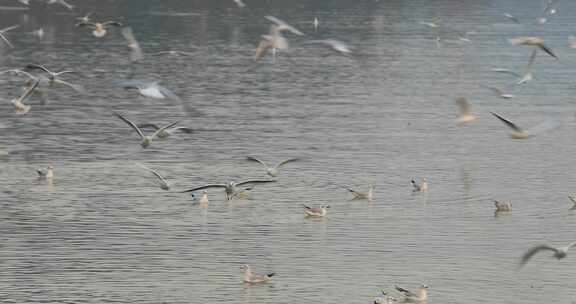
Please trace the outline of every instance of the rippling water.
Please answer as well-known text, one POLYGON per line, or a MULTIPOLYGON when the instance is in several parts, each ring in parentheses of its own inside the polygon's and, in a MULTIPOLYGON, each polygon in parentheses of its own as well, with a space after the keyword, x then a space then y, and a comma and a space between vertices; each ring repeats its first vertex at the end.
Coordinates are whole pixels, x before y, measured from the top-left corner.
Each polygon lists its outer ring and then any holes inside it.
POLYGON ((561 1, 559 13, 544 27, 531 24, 541 9, 542 1, 282 1, 245 1, 248 7, 240 11, 232 1, 77 1, 77 12, 35 4, 30 11, 0 10, 0 28, 19 23, 20 28, 9 36, 17 49, 2 48, 1 66, 14 69, 32 61, 80 72, 63 76, 66 80, 86 86, 89 94, 82 96, 65 88, 50 91, 47 106, 32 98, 32 112, 17 117, 9 100, 19 94, 17 79, 1 76, 0 146, 7 155, 0 156, 0 299, 2 303, 368 303, 383 289, 392 291, 394 283, 414 289, 421 283, 430 285, 430 303, 569 303, 575 299, 576 265, 572 256, 558 262, 542 254, 518 272, 517 261, 526 248, 544 242, 559 245, 575 240, 576 220, 567 197, 576 181, 574 150, 574 54, 565 45, 575 25, 576 3, 561 1), (175 192, 207 183, 265 177, 259 165, 243 160, 249 154, 273 163, 291 156, 304 159, 285 166, 278 183, 256 187, 247 199, 224 202, 222 192, 211 190, 208 210, 193 205, 190 196, 175 192), (561 60, 556 61, 541 52, 536 60, 534 81, 513 91, 517 98, 505 102, 478 85, 503 86, 514 79, 488 71, 498 66, 522 71, 531 49, 509 45, 506 39, 526 35, 543 35, 561 60), (119 19, 131 26, 147 54, 169 49, 192 52, 190 57, 148 57, 144 62, 131 66, 121 33, 114 29, 104 39, 95 39, 87 30, 74 28, 74 17, 93 10, 95 20, 119 19), (269 56, 256 66, 252 62, 254 47, 268 28, 267 13, 282 18, 308 34, 304 37, 288 36, 292 48, 280 53, 274 65, 269 56), (183 118, 181 125, 196 129, 193 134, 175 136, 142 149, 134 132, 112 114, 119 110, 135 121, 164 123, 183 118), (193 111, 185 112, 174 102, 147 99, 112 86, 114 80, 130 78, 157 80, 181 96, 193 111), (509 140, 506 128, 487 112, 495 111, 526 127, 551 118, 562 123, 557 129, 525 141, 509 140), (303 44, 307 39, 341 38, 355 47, 358 57, 343 58, 323 49, 303 44), (455 29, 469 32, 470 43, 460 42, 453 33, 443 32, 439 49, 430 29, 418 23, 436 17, 455 29), (464 127, 455 127, 455 96, 470 98, 479 121, 464 127), (258 272, 273 271, 278 274, 270 285, 244 286, 239 266, 249 262, 258 272), (376 183, 376 201, 351 201, 340 185, 362 185, 376 183), (164 193, 135 162, 143 163, 166 174, 176 191, 164 193), (304 218, 301 204, 331 204, 329 216, 321 221, 304 218), (52 184, 36 179, 35 168, 54 164, 57 174, 52 184), (494 217, 492 199, 513 200, 513 213, 494 217), (424 195, 411 193, 410 179, 428 177, 431 191, 424 195), (526 25, 517 25, 502 17, 503 11, 517 15, 526 25), (40 26, 47 32, 42 40, 27 33, 40 26), (318 30, 312 27, 314 16, 321 20, 318 30))

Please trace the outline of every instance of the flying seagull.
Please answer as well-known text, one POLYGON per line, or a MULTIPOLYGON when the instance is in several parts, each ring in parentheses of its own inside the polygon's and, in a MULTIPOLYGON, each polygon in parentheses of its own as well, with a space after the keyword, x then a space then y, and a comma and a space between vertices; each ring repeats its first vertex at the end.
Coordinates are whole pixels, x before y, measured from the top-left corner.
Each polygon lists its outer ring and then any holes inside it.
POLYGON ((536 126, 529 130, 524 130, 509 120, 493 112, 489 112, 513 130, 510 136, 514 139, 526 139, 532 137, 541 132, 546 131, 553 128, 557 126, 557 123, 548 121, 536 126))
POLYGON ((264 17, 266 18, 266 19, 272 22, 276 25, 277 29, 279 32, 288 31, 294 34, 302 36, 305 34, 303 33, 284 21, 276 17, 269 15, 264 17))
POLYGON ((158 99, 169 99, 177 101, 181 101, 181 99, 175 94, 155 81, 154 82, 139 80, 123 80, 119 81, 116 81, 115 84, 126 89, 137 89, 140 95, 151 98, 158 99))
POLYGON ((522 257, 519 267, 523 267, 535 254, 541 251, 550 251, 554 253, 554 257, 559 260, 565 258, 569 249, 576 246, 576 242, 573 242, 564 247, 556 248, 545 244, 533 247, 526 252, 522 257))
POLYGON ((223 184, 211 184, 198 187, 183 191, 179 192, 182 193, 193 192, 195 191, 212 188, 225 188, 226 200, 231 200, 238 192, 244 190, 237 187, 244 185, 248 185, 268 183, 277 182, 274 180, 248 180, 246 181, 238 182, 238 183, 231 181, 227 182, 223 184))
POLYGON ((482 87, 490 90, 498 97, 504 99, 511 99, 515 97, 515 95, 502 91, 502 90, 495 87, 480 85, 482 87))
POLYGON ((108 28, 112 27, 112 26, 116 27, 120 27, 124 25, 120 22, 115 21, 97 22, 89 22, 82 21, 76 24, 77 27, 87 27, 93 30, 92 32, 93 36, 97 38, 101 38, 105 36, 107 34, 108 28))
POLYGON ((295 158, 287 159, 278 163, 274 166, 273 167, 269 167, 266 163, 254 157, 247 156, 249 157, 245 158, 250 161, 254 161, 259 163, 263 166, 264 166, 266 170, 268 175, 272 177, 276 177, 279 173, 279 169, 284 165, 291 162, 297 161, 300 159, 295 158))
POLYGON ((509 39, 509 42, 513 45, 535 46, 539 48, 551 56, 557 59, 559 58, 554 54, 550 48, 545 45, 544 46, 544 41, 542 38, 538 37, 519 37, 515 38, 509 39))
POLYGON ((341 55, 346 56, 350 56, 353 52, 352 48, 347 44, 346 43, 339 40, 331 39, 326 39, 324 40, 311 40, 306 42, 305 44, 316 44, 323 45, 329 48, 335 52, 341 55))
POLYGON ((114 112, 113 112, 115 115, 127 124, 138 133, 142 141, 141 144, 142 148, 145 148, 149 146, 154 138, 158 136, 158 134, 159 134, 165 130, 172 127, 178 123, 180 121, 176 121, 164 126, 161 128, 155 131, 152 135, 148 136, 144 134, 140 128, 133 122, 126 118, 122 115, 120 113, 114 112))
POLYGON ((30 111, 31 107, 32 106, 24 104, 24 100, 25 102, 34 92, 37 88, 40 80, 36 80, 34 83, 27 87, 23 94, 18 98, 14 99, 10 102, 14 105, 16 110, 16 114, 22 115, 27 113, 30 111))
POLYGON ((476 118, 471 112, 471 106, 467 99, 464 97, 457 97, 455 101, 459 108, 459 115, 457 119, 456 120, 457 126, 461 126, 477 119, 476 118))

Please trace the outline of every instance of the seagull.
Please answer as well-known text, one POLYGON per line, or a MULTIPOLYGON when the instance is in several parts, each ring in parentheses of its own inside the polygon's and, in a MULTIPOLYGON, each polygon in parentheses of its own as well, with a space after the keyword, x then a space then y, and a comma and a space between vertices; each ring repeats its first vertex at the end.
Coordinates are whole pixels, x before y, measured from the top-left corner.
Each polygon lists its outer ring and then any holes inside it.
POLYGON ((266 283, 270 281, 271 279, 275 274, 276 273, 269 273, 265 275, 258 275, 254 274, 251 270, 251 267, 247 264, 245 264, 241 266, 241 268, 244 272, 244 277, 243 281, 246 283, 252 283, 250 284, 261 283, 266 283))
POLYGON ((551 56, 557 59, 559 58, 553 53, 551 49, 544 45, 544 41, 542 38, 538 37, 518 37, 516 38, 509 39, 509 42, 513 45, 535 46, 539 48, 551 56))
POLYGON ((239 8, 244 8, 246 6, 244 2, 241 0, 233 0, 238 7, 239 8))
POLYGON ((511 99, 515 97, 515 95, 509 93, 505 93, 505 92, 495 87, 480 85, 482 87, 490 90, 498 97, 504 99, 511 99))
POLYGON ((534 49, 530 57, 529 62, 526 67, 525 70, 524 74, 520 80, 516 83, 518 85, 526 83, 532 80, 533 78, 532 69, 537 53, 537 49, 534 49))
POLYGON ((65 7, 69 10, 73 10, 74 6, 70 4, 63 0, 48 0, 47 3, 48 4, 59 4, 65 7))
POLYGON ((529 260, 530 258, 540 251, 544 250, 551 251, 554 253, 554 257, 559 260, 565 258, 567 255, 568 250, 573 247, 576 246, 576 242, 571 243, 567 245, 569 246, 558 248, 552 247, 546 244, 542 245, 536 246, 527 251, 523 256, 520 263, 520 268, 524 266, 529 260))
POLYGON ((172 92, 166 88, 160 85, 157 81, 152 82, 140 80, 124 80, 120 81, 116 81, 115 84, 126 89, 137 89, 140 95, 151 98, 158 99, 170 99, 178 101, 182 101, 179 97, 172 92))
POLYGON ((471 115, 471 106, 467 99, 464 97, 457 97, 455 101, 456 101, 456 103, 459 107, 459 115, 457 119, 456 120, 457 125, 459 126, 463 126, 463 125, 473 121, 477 119, 476 118, 472 113, 471 115))
POLYGON ((297 161, 301 160, 296 158, 287 159, 279 163, 272 167, 270 167, 265 163, 257 158, 248 156, 246 159, 250 161, 254 161, 259 163, 263 166, 264 166, 266 170, 268 175, 272 177, 276 177, 279 173, 279 171, 280 167, 288 163, 296 161, 297 161))
POLYGON ((494 203, 496 208, 496 212, 508 212, 512 211, 512 203, 510 202, 502 202, 495 200, 494 199, 494 203))
POLYGON ((123 26, 123 24, 119 22, 115 21, 97 22, 86 22, 82 21, 76 24, 77 27, 88 27, 92 29, 93 29, 92 33, 94 37, 100 38, 104 37, 107 33, 107 29, 112 26, 119 27, 123 26))
POLYGON ((366 192, 362 192, 346 187, 343 188, 347 190, 355 197, 352 199, 356 200, 360 200, 363 199, 371 201, 373 198, 373 192, 375 188, 376 187, 372 184, 369 184, 368 191, 366 192))
POLYGON ((38 177, 40 179, 52 179, 54 176, 54 169, 52 165, 50 165, 45 169, 37 169, 38 177))
POLYGON ((182 193, 192 192, 196 191, 211 188, 225 188, 226 200, 231 200, 238 193, 242 191, 238 189, 238 186, 254 184, 259 184, 277 182, 274 180, 246 180, 248 181, 238 182, 238 183, 231 181, 227 182, 223 184, 210 184, 179 192, 182 193))
POLYGON ((9 27, 1 29, 0 30, 0 39, 2 39, 10 48, 14 48, 14 47, 10 41, 7 38, 5 34, 9 31, 15 29, 19 27, 19 25, 14 25, 9 27))
POLYGON ((571 194, 573 195, 568 195, 568 197, 573 204, 574 204, 572 208, 569 210, 576 210, 576 194, 571 194))
POLYGON ((279 18, 269 15, 264 17, 266 18, 266 19, 276 24, 277 29, 279 32, 288 31, 294 34, 302 36, 305 34, 295 28, 284 21, 279 19, 279 18))
MULTIPOLYGON (((178 131, 184 133, 189 134, 193 132, 193 130, 187 127, 173 127, 165 129, 157 135, 158 138, 163 139, 168 137, 174 133, 178 131)), ((158 125, 151 123, 143 123, 141 124, 137 124, 138 128, 143 129, 149 128, 154 129, 154 131, 160 130, 161 129, 158 125)))
POLYGON ((148 136, 143 134, 142 130, 133 122, 129 120, 123 116, 119 113, 115 112, 113 112, 115 115, 126 123, 132 128, 136 131, 142 140, 141 144, 142 148, 145 148, 149 146, 154 138, 156 137, 162 132, 166 129, 170 128, 180 122, 176 121, 164 126, 161 128, 155 131, 152 135, 148 136))
MULTIPOLYGON (((50 70, 44 66, 37 64, 28 64, 24 69, 33 70, 39 70, 48 74, 47 78, 43 77, 39 77, 40 83, 42 86, 51 87, 55 84, 61 84, 69 87, 79 93, 85 94, 86 92, 83 86, 70 83, 60 79, 58 76, 68 73, 74 73, 74 71, 66 70, 58 72, 54 72, 50 70)), ((32 77, 35 79, 37 77, 32 77)))
POLYGON ((157 177, 160 187, 162 190, 166 190, 166 191, 170 190, 170 186, 167 180, 161 175, 156 171, 141 164, 137 163, 137 165, 146 170, 150 172, 157 177))
POLYGON ((257 46, 254 61, 258 61, 265 56, 268 50, 272 50, 273 55, 275 59, 275 57, 277 50, 284 49, 288 49, 288 43, 287 39, 282 36, 280 31, 278 30, 278 26, 272 25, 270 28, 270 33, 267 35, 262 35, 262 39, 257 46))
POLYGON ((532 137, 541 132, 546 131, 553 128, 557 126, 557 122, 545 122, 529 130, 524 130, 522 129, 512 122, 493 112, 489 112, 494 116, 511 128, 513 132, 509 135, 514 139, 526 139, 532 137))
POLYGON ((132 28, 130 27, 124 27, 120 30, 123 36, 128 44, 128 48, 131 50, 130 59, 131 62, 139 61, 143 59, 144 59, 144 54, 138 42, 133 34, 132 28))
POLYGON ((514 16, 508 13, 504 13, 503 15, 507 18, 511 20, 516 23, 520 23, 519 19, 518 19, 514 16))
POLYGON ((417 293, 412 292, 398 286, 395 286, 396 290, 404 294, 405 298, 404 302, 422 302, 427 301, 427 291, 429 287, 428 286, 423 284, 419 289, 417 293))
POLYGON ((306 42, 306 44, 319 44, 324 45, 328 47, 332 50, 339 54, 344 56, 348 56, 352 54, 353 52, 352 48, 350 46, 343 42, 338 40, 332 39, 327 39, 323 40, 311 40, 306 42))
POLYGON ((197 204, 201 206, 199 207, 206 208, 207 208, 209 203, 208 195, 208 191, 206 190, 204 190, 200 193, 202 194, 199 198, 195 197, 194 193, 191 193, 191 194, 194 199, 194 204, 197 204))
POLYGON ((313 25, 315 30, 317 30, 317 29, 319 26, 319 22, 318 18, 315 17, 313 20, 313 25))
POLYGON ((375 298, 373 303, 376 304, 390 304, 397 303, 399 300, 396 298, 389 296, 383 289, 382 292, 382 297, 379 297, 375 298))
POLYGON ((307 216, 314 217, 322 217, 326 216, 327 212, 327 208, 328 209, 331 207, 327 205, 324 205, 318 208, 309 207, 309 206, 304 205, 302 206, 306 209, 304 210, 307 216))
POLYGON ((14 105, 16 110, 16 114, 22 115, 27 113, 30 111, 31 107, 32 106, 24 104, 24 100, 25 102, 34 92, 37 88, 40 80, 36 80, 32 85, 28 86, 22 95, 18 98, 11 101, 13 105, 14 105))
POLYGON ((425 178, 423 178, 421 184, 417 184, 415 180, 411 180, 411 183, 413 187, 413 192, 427 192, 428 190, 428 186, 427 179, 425 178))

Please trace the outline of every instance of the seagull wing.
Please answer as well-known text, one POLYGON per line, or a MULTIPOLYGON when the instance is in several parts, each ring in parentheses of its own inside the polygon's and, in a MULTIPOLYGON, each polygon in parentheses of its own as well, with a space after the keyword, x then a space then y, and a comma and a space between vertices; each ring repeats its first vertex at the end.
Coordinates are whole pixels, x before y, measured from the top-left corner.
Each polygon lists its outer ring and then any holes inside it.
POLYGON ((11 30, 15 29, 19 27, 19 25, 12 25, 14 26, 10 26, 6 28, 1 29, 0 32, 1 33, 5 33, 11 30))
POLYGON ((507 69, 499 68, 494 68, 490 70, 493 72, 508 74, 512 75, 516 77, 521 77, 521 75, 515 72, 511 71, 507 69))
POLYGON ((279 163, 274 167, 277 168, 277 169, 286 164, 292 162, 301 160, 297 158, 290 158, 292 159, 287 159, 279 163))
POLYGON ((143 59, 144 58, 144 54, 139 44, 134 35, 131 27, 126 27, 122 28, 121 32, 128 44, 128 46, 132 51, 130 55, 131 62, 132 61, 138 61, 143 59))
POLYGON ((40 82, 40 80, 36 80, 32 85, 30 85, 19 99, 22 103, 23 102, 29 98, 33 93, 34 91, 38 86, 40 82))
POLYGON ((520 267, 524 266, 529 260, 530 258, 540 251, 544 250, 551 251, 557 254, 558 250, 557 248, 551 247, 547 245, 541 245, 533 247, 529 250, 523 255, 520 263, 520 267))
POLYGON ((168 89, 162 86, 158 85, 157 86, 158 88, 161 93, 170 99, 178 101, 181 101, 181 98, 174 93, 168 89))
POLYGON ((268 168, 268 166, 262 161, 254 157, 249 156, 245 158, 250 161, 254 161, 260 163, 262 165, 266 168, 268 168))
POLYGON ((137 132, 141 139, 144 139, 145 137, 143 133, 137 125, 133 122, 123 116, 119 113, 115 112, 113 112, 116 116, 122 120, 137 132))
POLYGON ((142 129, 147 128, 151 128, 155 130, 155 131, 161 128, 159 127, 155 124, 151 123, 143 123, 141 124, 137 124, 138 128, 142 129))
POLYGON ((205 189, 212 188, 226 188, 226 185, 222 184, 210 184, 208 185, 207 185, 190 189, 188 190, 181 191, 178 193, 183 193, 192 192, 205 189))
POLYGON ((510 121, 497 114, 493 112, 489 112, 512 129, 517 132, 523 132, 523 130, 516 125, 510 121))
POLYGON ((261 40, 257 48, 256 49, 255 58, 254 56, 254 61, 258 61, 265 56, 269 49, 273 48, 273 44, 270 40, 265 38, 261 40))
POLYGON ((159 180, 162 184, 167 186, 168 184, 168 183, 165 178, 156 171, 143 165, 138 163, 139 166, 155 175, 159 180))
POLYGON ((558 57, 553 53, 551 49, 542 43, 541 44, 537 44, 538 47, 545 52, 556 59, 558 59, 558 57))
POLYGON ((278 182, 275 180, 248 180, 235 184, 238 186, 249 184, 260 184, 267 183, 278 182))
POLYGON ((77 22, 76 27, 87 27, 96 28, 96 24, 92 22, 85 22, 83 21, 78 23, 77 22))
POLYGON ((469 115, 471 112, 471 108, 470 104, 466 98, 464 97, 458 97, 457 99, 456 97, 456 102, 459 107, 461 116, 462 115, 469 115))
POLYGON ((0 32, 0 37, 10 48, 14 48, 14 47, 10 41, 6 38, 4 34, 0 32))
POLYGON ((51 71, 44 66, 37 64, 28 64, 24 67, 29 70, 33 70, 38 69, 36 70, 41 70, 49 74, 54 74, 51 71))
POLYGON ((178 120, 162 127, 154 132, 150 137, 151 139, 155 137, 162 132, 174 126, 180 122, 180 120, 178 120))
POLYGON ((269 15, 265 16, 266 19, 274 23, 278 26, 278 30, 287 30, 297 35, 303 36, 304 34, 298 30, 294 27, 290 25, 284 21, 276 17, 269 15))
POLYGON ((119 27, 124 25, 120 22, 114 21, 105 21, 107 22, 103 22, 102 25, 102 26, 106 27, 113 26, 119 27))
POLYGON ((86 90, 85 89, 82 85, 78 85, 70 83, 60 79, 56 78, 55 80, 54 78, 54 83, 61 84, 67 86, 71 88, 77 92, 82 94, 86 94, 86 90))
POLYGON ((403 288, 399 287, 400 286, 395 285, 396 290, 397 290, 405 295, 405 296, 410 297, 414 297, 417 295, 412 292, 403 288))

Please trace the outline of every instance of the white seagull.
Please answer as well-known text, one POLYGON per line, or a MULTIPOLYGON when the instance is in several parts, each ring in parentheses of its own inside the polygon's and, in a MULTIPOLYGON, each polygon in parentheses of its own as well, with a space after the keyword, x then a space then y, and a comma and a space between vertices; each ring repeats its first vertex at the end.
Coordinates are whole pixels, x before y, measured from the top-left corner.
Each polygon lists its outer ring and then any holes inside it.
POLYGON ((143 59, 144 59, 144 54, 141 48, 139 43, 136 39, 134 35, 131 27, 125 27, 121 29, 121 32, 127 43, 128 48, 131 50, 130 57, 130 61, 133 62, 139 61, 143 59))
POLYGON ((559 124, 556 122, 548 121, 540 124, 534 127, 529 130, 525 130, 521 128, 509 120, 493 112, 489 112, 513 130, 510 134, 510 137, 514 139, 526 139, 534 136, 542 132, 555 128, 559 124))
POLYGON ((496 208, 496 212, 511 212, 512 210, 512 204, 511 202, 501 201, 503 202, 495 200, 494 203, 496 208))
POLYGON ((522 267, 537 253, 541 251, 550 251, 554 253, 554 257, 559 260, 565 258, 569 249, 576 246, 576 242, 573 242, 564 247, 556 248, 545 244, 533 247, 526 252, 521 259, 520 263, 520 267, 522 267))
POLYGON ((413 192, 427 192, 428 190, 428 186, 427 179, 425 178, 423 178, 421 183, 419 184, 417 184, 415 180, 411 180, 411 183, 413 187, 413 192))
MULTIPOLYGON (((190 128, 186 127, 178 127, 174 126, 174 127, 167 128, 162 130, 157 136, 158 138, 163 139, 168 137, 174 133, 176 132, 180 132, 188 134, 192 133, 194 131, 190 128)), ((151 123, 143 123, 141 124, 137 124, 138 128, 143 129, 150 128, 156 131, 161 129, 158 125, 151 123)))
POLYGON ((326 216, 327 212, 327 208, 328 209, 331 207, 327 205, 326 205, 316 208, 303 205, 304 209, 305 208, 304 212, 305 212, 307 216, 314 217, 322 217, 326 216))
POLYGON ((418 290, 417 292, 412 292, 398 286, 395 286, 396 290, 404 294, 405 298, 404 301, 407 302, 423 302, 427 301, 427 291, 429 287, 428 286, 423 284, 418 290))
POLYGON ((495 87, 480 85, 482 87, 490 90, 498 97, 504 99, 511 99, 515 97, 515 95, 508 93, 505 92, 495 87))
POLYGON ((287 159, 278 163, 274 166, 273 167, 269 167, 266 163, 254 157, 247 156, 249 157, 245 158, 250 161, 254 161, 259 163, 263 166, 264 166, 266 170, 268 175, 272 177, 276 177, 279 173, 279 169, 284 165, 291 162, 298 161, 301 159, 295 158, 287 159))
POLYGON ((38 169, 37 168, 38 178, 43 179, 52 179, 54 176, 54 169, 52 165, 50 165, 45 169, 38 169))
POLYGON ((148 136, 144 134, 140 128, 133 122, 126 118, 122 115, 120 113, 114 112, 113 112, 115 115, 127 124, 138 133, 142 141, 141 144, 142 148, 145 148, 149 146, 154 138, 158 136, 158 134, 159 134, 165 130, 172 127, 178 123, 180 121, 176 121, 164 126, 161 128, 155 131, 152 135, 148 136))
POLYGON ((111 26, 120 27, 124 25, 120 22, 115 21, 97 22, 89 22, 82 21, 76 24, 77 27, 87 27, 93 30, 92 32, 93 36, 97 38, 101 38, 105 36, 107 34, 108 30, 111 26))
POLYGON ((244 277, 243 281, 246 283, 254 284, 259 283, 265 283, 270 282, 271 278, 276 274, 272 272, 264 275, 258 275, 253 273, 250 266, 251 265, 245 264, 241 266, 241 268, 244 272, 244 277))
POLYGON ((120 81, 116 81, 115 84, 126 89, 137 89, 140 95, 151 98, 158 99, 170 99, 178 101, 182 101, 179 97, 172 92, 166 88, 158 84, 158 82, 154 82, 139 80, 124 80, 120 81))
POLYGON ((236 195, 240 192, 248 189, 238 189, 238 187, 244 185, 248 185, 268 183, 277 182, 274 180, 246 180, 248 181, 236 182, 230 181, 223 184, 211 184, 198 187, 183 191, 179 192, 182 193, 192 192, 196 191, 211 188, 225 188, 226 200, 230 200, 236 195))

